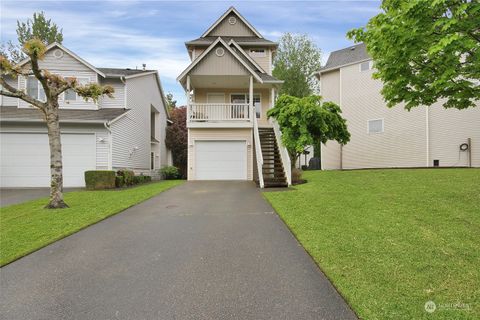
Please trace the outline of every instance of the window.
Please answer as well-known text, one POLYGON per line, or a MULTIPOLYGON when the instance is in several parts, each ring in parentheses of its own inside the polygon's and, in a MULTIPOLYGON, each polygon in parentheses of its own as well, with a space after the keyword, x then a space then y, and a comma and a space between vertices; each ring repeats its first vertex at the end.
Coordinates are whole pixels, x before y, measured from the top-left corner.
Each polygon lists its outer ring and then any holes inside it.
POLYGON ((360 70, 361 72, 370 70, 371 69, 371 65, 370 61, 367 61, 360 64, 360 70))
POLYGON ((36 76, 28 76, 27 81, 27 94, 31 97, 32 97, 41 101, 45 101, 46 99, 45 93, 43 88, 39 81, 34 77, 36 76))
MULTIPOLYGON (((231 103, 249 103, 249 94, 232 94, 231 97, 231 103)), ((254 94, 253 97, 253 104, 256 110, 256 117, 260 119, 262 111, 261 104, 261 98, 260 94, 254 94)))
POLYGON ((253 49, 250 49, 249 51, 249 55, 252 57, 266 57, 266 50, 262 48, 257 48, 253 49))
MULTIPOLYGON (((64 92, 64 100, 67 102, 76 101, 78 100, 78 96, 76 92, 72 89, 69 89, 64 92)), ((77 78, 77 82, 82 85, 85 85, 89 83, 89 78, 77 78)))
POLYGON ((369 134, 378 133, 383 133, 384 131, 384 120, 382 119, 375 119, 373 120, 368 120, 368 132, 369 134))

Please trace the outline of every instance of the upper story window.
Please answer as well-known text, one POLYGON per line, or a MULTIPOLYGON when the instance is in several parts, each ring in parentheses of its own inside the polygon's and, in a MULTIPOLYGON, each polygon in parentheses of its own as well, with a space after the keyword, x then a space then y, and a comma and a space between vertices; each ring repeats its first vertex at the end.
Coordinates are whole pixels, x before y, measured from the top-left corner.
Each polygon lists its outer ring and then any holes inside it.
POLYGON ((37 99, 41 101, 46 101, 45 91, 44 91, 43 87, 36 77, 32 75, 27 77, 27 94, 31 97, 37 99))
POLYGON ((373 120, 368 120, 368 126, 367 124, 369 134, 379 133, 383 133, 384 131, 384 120, 382 119, 371 119, 373 120))
POLYGON ((252 57, 266 57, 266 49, 262 48, 253 48, 249 50, 249 55, 252 57))
MULTIPOLYGON (((79 100, 80 98, 77 94, 73 89, 69 89, 64 92, 64 100, 67 102, 71 102, 79 100)), ((88 84, 90 81, 90 79, 88 78, 77 78, 77 82, 82 85, 88 84)))
POLYGON ((365 61, 360 64, 360 70, 361 72, 370 70, 372 67, 371 61, 365 61))

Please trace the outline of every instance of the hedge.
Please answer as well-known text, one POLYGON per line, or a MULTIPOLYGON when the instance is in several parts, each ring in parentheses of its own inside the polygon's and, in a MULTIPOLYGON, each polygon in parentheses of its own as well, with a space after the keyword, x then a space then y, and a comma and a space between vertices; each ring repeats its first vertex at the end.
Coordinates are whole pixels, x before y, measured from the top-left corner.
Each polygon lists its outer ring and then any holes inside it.
POLYGON ((89 171, 85 171, 85 180, 86 188, 90 190, 107 189, 115 188, 116 184, 115 171, 105 170, 93 170, 89 171))

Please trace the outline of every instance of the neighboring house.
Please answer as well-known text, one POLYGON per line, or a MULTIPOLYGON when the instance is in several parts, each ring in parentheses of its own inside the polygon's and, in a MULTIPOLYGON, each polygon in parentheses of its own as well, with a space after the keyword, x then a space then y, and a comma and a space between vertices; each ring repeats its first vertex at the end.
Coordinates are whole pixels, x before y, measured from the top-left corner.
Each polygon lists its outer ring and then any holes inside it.
MULTIPOLYGON (((84 187, 84 170, 113 170, 126 168, 148 175, 167 164, 168 152, 165 146, 165 131, 168 119, 168 115, 160 81, 157 71, 124 69, 96 68, 60 44, 51 44, 47 48, 45 59, 40 62, 40 67, 65 77, 76 77, 80 83, 98 82, 102 85, 110 85, 115 89, 114 98, 103 97, 96 103, 91 101, 87 102, 71 90, 66 91, 59 99, 60 106, 59 115, 62 138, 64 187, 84 187)), ((1 187, 46 187, 50 186, 49 149, 46 125, 39 110, 20 99, 0 96, 1 150, 0 177, 1 187)), ((42 99, 43 91, 37 79, 32 76, 7 79, 14 87, 26 90, 28 94, 36 98, 42 99)), ((28 58, 19 64, 28 68, 28 58)))
POLYGON ((387 107, 380 92, 382 88, 382 81, 372 79, 372 60, 368 55, 364 44, 360 44, 332 52, 325 66, 319 71, 318 76, 321 82, 321 94, 325 100, 335 102, 339 104, 346 119, 351 138, 350 142, 342 147, 334 141, 330 141, 321 148, 322 169, 343 169, 403 167, 442 167, 469 166, 480 167, 480 103, 474 108, 463 110, 445 109, 440 102, 428 107, 417 107, 407 112, 402 104, 392 108, 387 107), (470 143, 469 150, 460 150, 465 148, 470 143))
POLYGON ((273 106, 276 93, 282 82, 271 75, 272 63, 278 44, 266 39, 247 21, 239 13, 235 8, 231 7, 197 39, 185 43, 192 62, 177 79, 185 89, 187 97, 188 157, 188 180, 257 180, 260 186, 284 186, 290 183, 290 161, 285 149, 280 143, 278 125, 273 121, 267 119, 266 111, 273 106))

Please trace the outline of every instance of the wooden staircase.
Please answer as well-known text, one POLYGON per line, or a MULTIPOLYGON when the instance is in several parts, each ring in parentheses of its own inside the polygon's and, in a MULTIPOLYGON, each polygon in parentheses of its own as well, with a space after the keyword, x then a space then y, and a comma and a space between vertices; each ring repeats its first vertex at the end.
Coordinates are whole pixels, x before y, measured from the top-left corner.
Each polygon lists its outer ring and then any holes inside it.
POLYGON ((264 182, 264 188, 273 187, 288 187, 288 184, 285 172, 273 128, 258 128, 260 138, 261 148, 263 159, 263 164, 262 171, 264 182))

